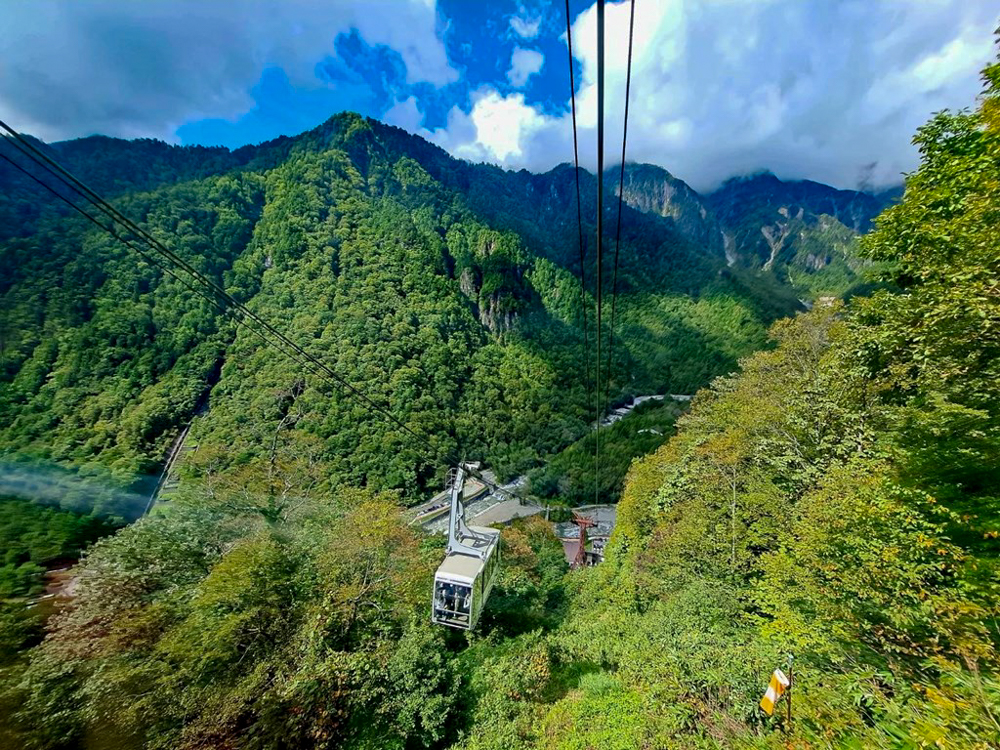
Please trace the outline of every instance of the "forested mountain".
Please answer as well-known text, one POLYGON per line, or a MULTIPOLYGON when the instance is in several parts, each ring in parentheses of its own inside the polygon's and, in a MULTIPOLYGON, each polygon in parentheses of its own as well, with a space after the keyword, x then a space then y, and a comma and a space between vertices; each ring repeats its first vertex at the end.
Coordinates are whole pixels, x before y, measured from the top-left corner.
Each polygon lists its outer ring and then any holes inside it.
MULTIPOLYGON (((609 443, 653 451, 631 465, 605 563, 568 575, 560 543, 539 516, 503 529, 503 569, 477 631, 466 636, 429 625, 426 605, 443 542, 404 524, 400 501, 434 479, 449 450, 485 459, 508 473, 535 466, 543 453, 573 445, 534 475, 539 484, 590 480, 583 324, 571 169, 536 176, 463 163, 401 131, 345 114, 302 136, 227 154, 195 175, 182 154, 157 144, 124 145, 162 165, 131 189, 123 166, 92 167, 120 189, 116 201, 182 255, 428 439, 415 445, 352 398, 316 382, 182 286, 58 207, 10 172, 4 212, 31 220, 3 238, 1 448, 79 468, 93 482, 129 484, 156 467, 169 439, 207 397, 191 432, 197 446, 171 502, 93 545, 77 572, 73 604, 51 620, 44 641, 18 601, 0 608, 0 745, 53 750, 76 748, 458 748, 478 750, 877 748, 991 749, 1000 746, 1000 498, 1000 63, 985 70, 986 93, 975 111, 937 114, 916 136, 922 160, 898 203, 882 212, 855 248, 880 285, 845 301, 822 299, 803 313, 777 266, 793 274, 805 241, 866 228, 859 207, 880 200, 760 177, 729 184, 705 200, 651 166, 630 168, 613 397, 638 390, 700 388, 688 413, 652 406, 609 432, 609 443), (757 705, 771 672, 794 654, 794 721, 762 715, 757 705), (780 249, 757 252, 775 213, 800 223, 780 249), (744 224, 743 261, 709 240, 714 221, 723 235, 744 224)), ((36 586, 37 564, 104 532, 96 522, 6 503, 20 529, 6 563, 13 589, 36 586)))
POLYGON ((863 281, 859 273, 862 263, 855 240, 858 234, 869 231, 874 217, 895 199, 897 192, 890 190, 877 195, 851 190, 839 190, 811 181, 783 182, 769 172, 749 177, 730 179, 720 188, 707 197, 707 204, 721 223, 728 261, 749 267, 770 270, 811 296, 826 294, 842 294, 863 281))
MULTIPOLYGON (((713 256, 722 257, 725 245, 722 229, 705 199, 686 184, 661 167, 652 165, 626 163, 622 195, 626 204, 642 212, 656 214, 670 219, 676 230, 690 241, 706 249, 713 256)), ((617 196, 621 176, 618 170, 609 169, 605 175, 605 186, 617 196)))
MULTIPOLYGON (((594 177, 582 175, 587 252, 586 297, 581 299, 575 178, 569 166, 538 175, 461 162, 416 136, 354 115, 340 115, 309 133, 237 150, 171 147, 157 142, 90 138, 51 146, 52 153, 199 269, 364 391, 428 441, 420 445, 348 396, 323 389, 175 279, 129 252, 5 163, 0 173, 5 221, 0 316, 0 451, 86 468, 88 472, 146 492, 170 441, 211 389, 206 414, 193 426, 201 461, 230 465, 281 447, 295 454, 309 453, 331 471, 329 480, 403 489, 410 495, 439 480, 450 452, 483 458, 505 475, 523 470, 584 434, 594 414, 583 355, 584 309, 593 335, 594 177)), ((715 243, 704 244, 674 220, 625 207, 610 400, 641 392, 691 392, 764 343, 767 323, 798 308, 794 292, 767 275, 727 266, 715 243)))
POLYGON ((986 93, 977 111, 937 114, 915 137, 923 159, 899 204, 883 212, 859 247, 865 258, 884 265, 887 288, 842 304, 830 301, 771 329, 778 348, 746 358, 738 375, 719 379, 701 393, 667 445, 632 466, 608 560, 576 583, 573 611, 553 639, 561 660, 598 665, 576 692, 542 710, 545 730, 525 736, 547 748, 545 732, 575 731, 577 747, 598 746, 613 731, 624 747, 994 748, 1000 746, 1000 628, 1000 474, 1000 244, 1000 63, 985 70, 986 93), (769 672, 795 655, 795 723, 762 719, 756 705, 769 672))

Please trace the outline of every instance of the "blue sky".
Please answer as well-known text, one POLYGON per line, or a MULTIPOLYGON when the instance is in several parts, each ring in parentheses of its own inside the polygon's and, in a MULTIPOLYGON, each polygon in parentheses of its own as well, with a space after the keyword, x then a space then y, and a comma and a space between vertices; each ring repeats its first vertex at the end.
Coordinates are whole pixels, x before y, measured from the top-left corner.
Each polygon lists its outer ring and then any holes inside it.
MULTIPOLYGON (((123 137, 157 137, 174 143, 237 146, 306 131, 338 111, 351 110, 396 124, 433 141, 461 158, 541 171, 573 158, 563 0, 142 0, 7 0, 0 21, 0 117, 49 141, 99 133, 123 137)), ((662 165, 699 189, 709 189, 727 177, 768 168, 785 178, 811 178, 844 187, 892 184, 916 164, 912 133, 933 111, 971 105, 980 89, 978 70, 995 55, 992 34, 999 18, 993 0, 638 0, 628 158, 662 165)), ((587 166, 594 163, 596 50, 594 1, 571 0, 582 157, 587 166)), ((618 1, 608 5, 608 153, 620 148, 629 5, 618 1)))
POLYGON ((355 28, 339 32, 332 40, 330 53, 315 63, 315 85, 292 85, 280 66, 266 67, 251 90, 254 108, 234 121, 223 118, 207 118, 184 123, 176 133, 182 143, 236 147, 284 135, 299 133, 325 120, 332 112, 349 110, 380 119, 399 101, 413 97, 419 103, 420 125, 431 130, 446 126, 449 111, 455 106, 470 108, 470 93, 487 84, 502 93, 522 92, 527 103, 551 114, 563 113, 568 99, 568 54, 564 43, 565 25, 564 7, 560 2, 557 15, 546 0, 536 2, 447 0, 437 4, 437 35, 451 65, 458 73, 457 79, 439 87, 426 81, 407 81, 407 66, 398 52, 387 45, 368 43, 355 28), (542 60, 541 67, 535 73, 509 76, 514 55, 523 60, 542 60))

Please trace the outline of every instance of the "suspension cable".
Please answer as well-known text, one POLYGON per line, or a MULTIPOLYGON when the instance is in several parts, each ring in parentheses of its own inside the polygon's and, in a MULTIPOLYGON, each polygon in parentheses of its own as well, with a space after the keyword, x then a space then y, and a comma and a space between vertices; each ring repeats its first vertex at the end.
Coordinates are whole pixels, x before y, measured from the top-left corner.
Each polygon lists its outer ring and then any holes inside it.
MULTIPOLYGON (((328 384, 351 393, 365 404, 369 413, 376 412, 417 440, 422 449, 429 450, 427 436, 421 436, 390 412, 380 406, 328 366, 265 321, 209 278, 202 274, 92 190, 56 161, 38 149, 1 119, 0 127, 11 136, 2 139, 14 146, 18 152, 77 193, 111 220, 112 226, 106 225, 77 205, 72 200, 26 170, 4 154, 0 154, 2 158, 111 236, 227 314, 238 324, 248 328, 266 344, 276 349, 328 384), (209 295, 197 289, 113 229, 114 222, 124 225, 138 239, 193 277, 201 285, 214 294, 209 295), (252 320, 277 339, 277 343, 262 332, 247 323, 247 319, 252 320)), ((492 490, 520 500, 522 496, 504 488, 485 478, 480 471, 466 468, 468 472, 492 490)), ((460 463, 461 459, 452 451, 442 456, 452 464, 460 463)))
POLYGON ((618 210, 614 260, 614 267, 611 300, 611 314, 609 332, 608 357, 604 404, 607 411, 609 405, 611 375, 613 356, 618 276, 620 241, 622 222, 623 194, 629 107, 631 72, 635 7, 635 0, 631 0, 628 49, 622 148, 618 197, 618 210))
MULTIPOLYGON (((69 206, 78 213, 150 263, 185 286, 189 290, 212 304, 225 314, 229 315, 237 325, 241 325, 259 337, 265 344, 276 348, 312 374, 339 388, 343 387, 341 383, 328 377, 325 372, 327 366, 304 352, 301 358, 293 346, 291 350, 282 343, 276 344, 259 330, 248 323, 246 319, 256 320, 256 316, 251 315, 243 316, 238 308, 227 305, 217 297, 209 295, 162 263, 114 229, 112 225, 106 225, 62 194, 4 154, 0 154, 0 158, 9 163, 69 206)), ((18 151, 58 178, 46 165, 39 162, 19 148, 18 151)), ((402 425, 403 429, 411 432, 408 427, 402 425)), ((65 180, 61 180, 64 185, 68 184, 65 180)))
POLYGON ((570 1, 565 0, 566 14, 569 74, 573 136, 574 164, 579 247, 580 281, 580 303, 583 326, 583 347, 585 368, 584 372, 585 390, 587 403, 591 403, 592 388, 586 292, 585 271, 585 244, 582 219, 582 211, 578 141, 578 133, 575 100, 575 84, 570 1))
POLYGON ((222 309, 217 300, 208 297, 202 292, 172 271, 168 266, 162 264, 153 257, 116 232, 112 227, 104 224, 26 169, 5 154, 0 153, 0 159, 2 159, 65 203, 88 220, 134 251, 151 264, 184 285, 188 290, 202 297, 222 309))
POLYGON ((605 67, 604 41, 605 31, 605 0, 597 0, 597 64, 598 68, 597 91, 597 240, 596 353, 597 364, 596 371, 596 394, 595 459, 595 503, 599 504, 600 468, 600 429, 602 414, 600 399, 600 374, 602 323, 603 227, 603 182, 604 160, 604 121, 605 67))
MULTIPOLYGON (((374 402, 322 362, 309 354, 300 346, 265 321, 226 291, 213 280, 207 277, 121 213, 56 162, 24 139, 0 119, 0 126, 33 154, 41 158, 69 180, 68 184, 110 218, 119 222, 157 251, 220 297, 225 302, 245 316, 253 320, 299 355, 311 361, 332 379, 368 405, 370 409, 381 412, 397 426, 420 440, 424 439, 396 417, 374 402)), ((23 150, 34 162, 39 161, 23 150)))

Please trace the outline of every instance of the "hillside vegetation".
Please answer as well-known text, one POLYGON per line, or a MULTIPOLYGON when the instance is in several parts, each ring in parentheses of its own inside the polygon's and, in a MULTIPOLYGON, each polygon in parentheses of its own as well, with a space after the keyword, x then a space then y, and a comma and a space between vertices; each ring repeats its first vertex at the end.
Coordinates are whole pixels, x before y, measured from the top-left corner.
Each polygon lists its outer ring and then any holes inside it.
MULTIPOLYGON (((585 293, 581 298, 573 170, 564 166, 540 176, 459 162, 419 138, 354 115, 339 115, 310 133, 232 152, 95 138, 53 146, 53 151, 190 263, 368 395, 425 440, 416 440, 348 394, 323 386, 188 288, 84 221, 9 166, 0 171, 5 196, 0 211, 17 216, 0 235, 0 256, 8 270, 0 282, 0 453, 69 466, 140 493, 149 492, 171 441, 204 401, 207 409, 191 431, 199 450, 183 471, 189 479, 234 469, 281 446, 328 466, 327 489, 342 483, 403 490, 409 499, 440 483, 450 454, 485 460, 505 477, 524 471, 585 434, 594 409, 584 353, 584 315, 593 341, 593 248, 588 249, 585 293)), ((727 268, 721 254, 686 240, 668 220, 624 207, 617 331, 609 397, 668 391, 690 392, 734 367, 739 357, 766 344, 766 325, 799 307, 792 290, 752 272, 727 268)), ((584 174, 585 232, 591 242, 595 179, 584 174)))
POLYGON ((986 69, 987 94, 977 112, 938 115, 917 134, 923 164, 908 180, 902 204, 887 210, 861 244, 867 256, 891 269, 887 279, 902 289, 817 308, 771 328, 778 347, 744 359, 740 374, 716 380, 679 422, 677 437, 633 466, 625 490, 607 563, 572 578, 569 612, 547 641, 547 673, 536 680, 534 695, 512 697, 505 711, 522 718, 517 742, 493 742, 493 725, 484 725, 482 747, 864 748, 993 748, 1000 745, 1000 607, 1000 483, 1000 255, 997 251, 1000 210, 1000 64, 986 69), (795 723, 763 718, 757 706, 771 670, 784 664, 787 653, 795 655, 795 723), (572 675, 567 692, 550 692, 561 676, 572 675))
POLYGON ((42 574, 47 564, 74 558, 83 547, 114 530, 115 526, 105 519, 77 514, 39 505, 23 499, 0 496, 0 547, 4 554, 0 568, 0 599, 5 600, 12 597, 39 593, 42 589, 42 574))
MULTIPOLYGON (((433 461, 347 397, 326 392, 182 291, 78 226, 59 237, 53 215, 39 215, 39 233, 5 241, 26 271, 1 291, 27 322, 9 338, 2 440, 57 460, 93 463, 122 478, 143 470, 211 383, 208 414, 193 427, 199 446, 173 499, 153 514, 96 543, 85 556, 73 605, 52 620, 44 642, 6 663, 0 672, 0 745, 33 748, 459 748, 477 750, 621 748, 994 748, 1000 744, 1000 497, 1000 66, 986 69, 987 92, 976 111, 938 114, 915 137, 923 159, 899 204, 885 211, 860 246, 888 287, 843 303, 829 300, 770 326, 770 348, 756 333, 779 309, 744 285, 752 276, 684 240, 664 217, 636 211, 630 232, 628 326, 615 396, 637 387, 684 389, 721 372, 677 421, 677 433, 629 470, 606 563, 568 575, 561 546, 541 518, 523 520, 503 531, 503 569, 479 630, 467 636, 428 624, 429 584, 443 544, 404 524, 400 511, 410 489, 435 476, 433 461), (771 671, 795 655, 795 722, 763 717, 757 706, 771 671), (50 295, 35 277, 84 279, 50 295), (652 349, 651 331, 692 349, 652 349), (33 299, 52 300, 32 319, 33 299)), ((547 243, 527 228, 547 203, 516 198, 562 180, 475 167, 444 174, 441 154, 426 146, 398 155, 399 132, 346 116, 303 139, 270 146, 253 158, 281 161, 127 197, 158 231, 187 238, 184 252, 252 304, 428 435, 430 453, 462 448, 512 472, 586 434, 589 415, 581 373, 572 244, 547 243), (194 190, 200 209, 179 199, 194 190)), ((572 482, 584 483, 586 438, 560 457, 572 482)), ((667 427, 677 415, 649 410, 637 422, 667 427)), ((623 452, 646 438, 621 426, 623 452)))

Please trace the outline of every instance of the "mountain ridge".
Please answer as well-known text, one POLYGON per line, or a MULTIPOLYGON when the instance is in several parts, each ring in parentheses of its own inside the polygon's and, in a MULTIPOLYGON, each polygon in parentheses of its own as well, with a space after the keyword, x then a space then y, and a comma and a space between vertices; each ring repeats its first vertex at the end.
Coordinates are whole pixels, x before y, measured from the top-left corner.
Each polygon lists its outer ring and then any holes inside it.
MULTIPOLYGON (((898 198, 899 187, 877 193, 837 188, 810 180, 782 180, 769 171, 733 176, 711 192, 701 194, 663 167, 651 164, 626 162, 624 202, 633 210, 667 220, 681 237, 716 257, 724 257, 728 265, 774 273, 808 297, 821 293, 842 293, 860 281, 851 238, 868 230, 875 215, 898 198)), ((266 170, 295 155, 317 151, 339 142, 359 154, 376 142, 390 154, 409 153, 435 178, 451 188, 476 196, 488 191, 497 199, 507 198, 503 220, 520 212, 511 210, 510 201, 543 201, 538 210, 516 228, 544 248, 546 241, 530 230, 551 221, 561 222, 563 231, 575 218, 564 208, 575 202, 574 185, 566 184, 573 170, 567 162, 540 174, 458 159, 424 138, 375 119, 344 112, 307 131, 237 148, 174 145, 153 139, 126 140, 97 135, 45 145, 73 171, 79 171, 97 192, 112 196, 220 174, 232 170, 266 170), (113 150, 124 152, 118 168, 104 166, 98 154, 113 150), (126 174, 130 165, 139 159, 145 166, 141 178, 129 184, 126 174), (553 206, 553 201, 563 204, 562 217, 553 206)), ((593 218, 596 176, 583 169, 584 215, 593 218)), ((606 169, 603 182, 617 196, 620 164, 606 169)), ((607 209, 615 222, 613 201, 609 201, 607 209)))
MULTIPOLYGON (((595 176, 581 173, 587 262, 580 268, 574 170, 564 166, 540 175, 460 162, 424 139, 358 116, 342 115, 307 133, 232 153, 98 138, 59 147, 57 155, 87 183, 109 190, 117 206, 171 246, 181 257, 369 394, 416 434, 436 436, 421 447, 348 396, 325 392, 196 295, 70 212, 17 172, 0 171, 8 236, 0 236, 0 257, 11 271, 0 283, 0 415, 0 451, 108 474, 110 481, 141 489, 178 431, 194 419, 190 432, 201 447, 189 472, 230 471, 282 445, 329 468, 325 482, 402 489, 412 498, 436 482, 446 455, 460 451, 486 460, 502 474, 521 473, 584 434, 593 416, 593 363, 584 356, 586 338, 593 347, 595 176), (209 393, 207 414, 194 418, 195 407, 209 393)), ((600 365, 610 403, 648 392, 688 392, 735 367, 740 357, 766 344, 766 325, 801 308, 793 290, 756 272, 735 268, 678 232, 672 219, 623 207, 614 358, 600 365)))
MULTIPOLYGON (((582 435, 593 416, 587 393, 594 374, 583 353, 585 339, 593 346, 596 175, 580 170, 585 263, 580 266, 575 170, 566 163, 540 174, 460 161, 427 140, 371 119, 344 113, 305 133, 235 150, 92 137, 45 146, 85 182, 104 193, 236 297, 300 336, 307 347, 326 350, 343 375, 381 392, 389 405, 403 371, 420 386, 393 409, 431 425, 435 408, 451 420, 439 452, 462 445, 506 472, 521 472, 582 435), (515 406, 522 392, 498 381, 498 371, 541 384, 523 408, 515 406), (390 362, 379 360, 404 329, 414 336, 390 362), (371 318, 374 309, 398 318, 394 327, 371 318), (546 431, 531 426, 546 409, 552 412, 546 431), (478 432, 472 415, 484 415, 492 430, 478 432), (444 350, 460 356, 459 364, 445 365, 444 350)), ((12 271, 0 281, 2 362, 0 405, 9 426, 0 432, 0 448, 71 465, 98 462, 129 487, 150 471, 208 390, 220 395, 209 415, 196 421, 205 443, 234 444, 234 424, 245 417, 218 399, 230 399, 280 431, 288 418, 286 396, 271 405, 261 402, 254 385, 265 374, 281 393, 301 393, 302 387, 285 365, 276 365, 218 314, 146 265, 134 266, 127 253, 17 172, 2 167, 0 255, 12 271), (234 357, 264 369, 238 377, 234 357)), ((790 279, 846 268, 833 282, 814 285, 816 294, 845 289, 855 282, 852 230, 825 214, 812 220, 806 255, 793 242, 767 267, 741 246, 735 263, 725 244, 743 204, 716 216, 722 201, 704 197, 658 166, 627 164, 617 276, 616 350, 602 377, 611 404, 646 392, 690 392, 734 368, 740 357, 766 344, 765 326, 800 309, 811 289, 790 279)), ((347 439, 336 438, 317 411, 295 423, 322 436, 322 454, 356 483, 418 489, 436 472, 406 451, 398 452, 394 469, 379 465, 366 445, 365 430, 386 440, 392 431, 371 421, 347 439)), ((779 213, 770 203, 804 191, 773 178, 760 210, 763 232, 779 213)), ((605 220, 609 285, 618 201, 607 200, 605 220)), ((829 203, 858 197, 819 185, 833 214, 849 210, 829 203)), ((242 448, 249 457, 267 442, 258 435, 242 448)), ((603 175, 608 184, 618 175, 613 167, 603 175)))

